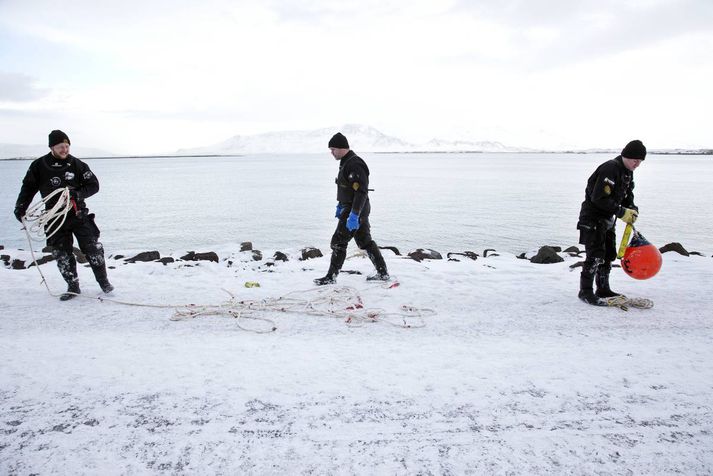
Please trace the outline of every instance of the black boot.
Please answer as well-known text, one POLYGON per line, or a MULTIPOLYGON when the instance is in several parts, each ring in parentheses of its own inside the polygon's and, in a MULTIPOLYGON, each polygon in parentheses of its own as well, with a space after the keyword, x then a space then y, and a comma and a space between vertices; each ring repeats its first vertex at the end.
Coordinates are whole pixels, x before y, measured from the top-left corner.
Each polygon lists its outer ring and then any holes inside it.
POLYGON ((79 286, 78 280, 76 280, 68 284, 67 292, 62 294, 59 299, 62 301, 66 301, 72 299, 78 295, 82 293, 79 286))
POLYGON ((315 279, 312 281, 317 285, 322 285, 335 284, 337 277, 346 258, 346 249, 337 248, 333 248, 329 269, 327 273, 324 277, 315 279))
POLYGON ((314 279, 313 282, 317 285, 319 286, 331 284, 335 284, 336 282, 336 275, 329 273, 323 277, 314 279))
POLYGON ((97 282, 104 293, 109 293, 114 290, 114 286, 108 280, 102 243, 94 242, 88 246, 88 251, 86 255, 97 282))
POLYGON ((52 253, 56 261, 58 269, 68 286, 68 291, 60 296, 60 300, 65 301, 74 298, 76 294, 81 294, 76 267, 76 261, 73 253, 62 250, 55 249, 52 253))
POLYGON ((595 295, 593 291, 593 286, 594 278, 597 267, 597 263, 589 263, 585 262, 580 277, 580 288, 578 296, 580 300, 581 300, 588 304, 598 306, 606 306, 606 303, 595 295))
POLYGON ((376 274, 366 277, 367 281, 388 281, 390 278, 385 261, 378 247, 373 240, 365 249, 376 270, 376 274))
POLYGON ((95 276, 96 280, 103 292, 108 294, 114 290, 114 286, 109 282, 107 275, 105 264, 103 262, 99 265, 91 265, 92 270, 95 276))
POLYGON ((611 269, 611 263, 604 263, 599 265, 596 275, 596 296, 600 298, 606 298, 622 296, 620 295, 622 294, 612 291, 609 284, 609 277, 611 269))

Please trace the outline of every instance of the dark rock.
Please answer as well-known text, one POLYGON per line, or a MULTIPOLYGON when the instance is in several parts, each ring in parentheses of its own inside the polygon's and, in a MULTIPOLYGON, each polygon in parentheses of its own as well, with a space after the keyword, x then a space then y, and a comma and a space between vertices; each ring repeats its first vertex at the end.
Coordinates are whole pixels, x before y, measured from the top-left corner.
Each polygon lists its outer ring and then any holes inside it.
POLYGON ((400 256, 401 256, 400 252, 399 251, 396 247, 390 246, 379 246, 380 249, 384 249, 391 250, 395 255, 400 256))
POLYGON ((134 263, 138 261, 143 262, 155 261, 161 259, 159 251, 148 251, 146 252, 142 252, 135 256, 125 260, 129 263, 134 263))
POLYGON ((3 250, 4 249, 4 245, 0 245, 0 250, 3 250))
POLYGON ((305 260, 314 258, 318 258, 323 256, 322 252, 319 249, 311 247, 308 247, 301 250, 302 251, 302 255, 301 260, 305 260))
POLYGON ((17 259, 13 259, 11 263, 11 268, 17 270, 22 269, 26 269, 25 265, 25 261, 17 259))
POLYGON ((0 260, 2 260, 3 261, 5 265, 9 265, 10 260, 10 256, 8 255, 3 255, 5 254, 1 255, 0 256, 0 260))
POLYGON ((340 274, 348 274, 359 275, 363 274, 359 271, 357 270, 342 270, 341 269, 340 274))
POLYGON ((524 252, 522 253, 521 254, 516 256, 517 259, 527 259, 526 257, 526 253, 524 252))
POLYGON ((477 260, 478 256, 478 254, 474 252, 470 251, 465 251, 461 253, 457 252, 451 252, 447 253, 447 257, 450 261, 452 255, 455 255, 464 256, 472 260, 477 260))
MULTIPOLYGON (((46 255, 37 259, 37 265, 41 265, 54 260, 55 258, 51 255, 46 255)), ((29 268, 35 265, 34 261, 28 265, 28 269, 29 268)))
POLYGON ((124 255, 119 254, 112 257, 116 260, 118 260, 124 258, 124 255))
POLYGON ((584 261, 579 261, 569 266, 570 269, 574 269, 579 267, 583 267, 584 261))
POLYGON ((181 260, 190 261, 208 261, 219 262, 218 255, 214 252, 196 253, 191 251, 185 255, 180 258, 181 260))
POLYGON ((571 253, 579 254, 581 252, 578 247, 574 246, 570 246, 564 250, 564 252, 571 253))
POLYGON ((265 263, 266 268, 267 267, 272 267, 276 265, 274 264, 276 263, 272 262, 269 261, 265 263))
POLYGON ((556 253, 562 252, 562 248, 558 246, 553 246, 545 245, 549 248, 553 249, 556 253))
POLYGON ((43 253, 52 253, 53 249, 55 249, 51 246, 45 246, 42 250, 43 253))
POLYGON ((276 251, 273 257, 274 260, 277 261, 281 261, 285 262, 289 260, 288 259, 287 255, 279 251, 276 251))
POLYGON ((252 242, 242 242, 240 246, 240 251, 251 251, 253 250, 253 246, 252 242))
POLYGON ((693 251, 689 252, 689 255, 704 256, 702 253, 696 251, 693 251))
POLYGON ((88 260, 84 254, 81 250, 75 247, 74 246, 73 251, 77 262, 81 264, 85 264, 88 263, 88 260))
POLYGON ((173 257, 164 257, 157 260, 157 261, 162 263, 164 265, 168 265, 166 264, 171 263, 175 262, 175 259, 173 257))
MULTIPOLYGON (((483 257, 485 258, 488 257, 488 252, 496 252, 496 250, 494 249, 485 249, 483 253, 483 257)), ((494 256, 498 256, 500 255, 494 254, 492 255, 494 256)))
POLYGON ((420 249, 420 248, 415 251, 408 254, 409 257, 414 260, 419 262, 425 259, 431 259, 438 260, 442 259, 442 255, 438 252, 434 250, 428 249, 420 249))
POLYGON ((257 250, 252 250, 252 259, 255 261, 259 261, 263 259, 263 256, 261 251, 257 250))
POLYGON ((556 263, 564 261, 564 259, 558 255, 554 248, 547 246, 542 246, 538 252, 530 261, 537 264, 547 264, 556 263))
POLYGON ((673 242, 665 245, 658 250, 662 253, 665 253, 670 251, 674 251, 684 256, 689 256, 690 254, 681 244, 677 242, 673 242))

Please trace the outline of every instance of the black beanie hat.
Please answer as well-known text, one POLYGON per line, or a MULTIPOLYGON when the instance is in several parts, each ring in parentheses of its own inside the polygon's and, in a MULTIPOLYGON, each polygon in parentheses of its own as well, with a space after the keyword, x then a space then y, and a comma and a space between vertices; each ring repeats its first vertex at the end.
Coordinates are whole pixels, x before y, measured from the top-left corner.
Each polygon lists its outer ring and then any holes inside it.
POLYGON ((349 149, 349 145, 346 137, 338 131, 329 141, 328 147, 331 148, 349 149))
POLYGON ((631 159, 644 160, 647 153, 646 147, 644 145, 640 140, 633 140, 627 144, 621 153, 622 157, 631 159))
POLYGON ((53 130, 49 135, 49 146, 50 148, 58 144, 65 142, 68 144, 72 144, 66 134, 60 130, 53 130))

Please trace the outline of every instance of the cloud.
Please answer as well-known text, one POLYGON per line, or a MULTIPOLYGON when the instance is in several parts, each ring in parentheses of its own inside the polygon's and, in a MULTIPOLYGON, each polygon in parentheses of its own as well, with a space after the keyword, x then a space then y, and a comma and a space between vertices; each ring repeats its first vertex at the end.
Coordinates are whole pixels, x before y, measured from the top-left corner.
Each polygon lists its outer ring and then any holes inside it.
POLYGON ((525 0, 488 0, 472 2, 460 0, 452 12, 499 25, 508 30, 508 40, 512 57, 505 55, 504 60, 531 69, 541 69, 566 65, 614 55, 674 39, 678 37, 710 31, 710 26, 713 22, 713 2, 706 0, 582 0, 551 0, 534 2, 525 0))
POLYGON ((14 73, 0 72, 0 101, 15 102, 31 102, 43 98, 49 94, 49 90, 41 88, 35 86, 36 80, 24 74, 14 73))

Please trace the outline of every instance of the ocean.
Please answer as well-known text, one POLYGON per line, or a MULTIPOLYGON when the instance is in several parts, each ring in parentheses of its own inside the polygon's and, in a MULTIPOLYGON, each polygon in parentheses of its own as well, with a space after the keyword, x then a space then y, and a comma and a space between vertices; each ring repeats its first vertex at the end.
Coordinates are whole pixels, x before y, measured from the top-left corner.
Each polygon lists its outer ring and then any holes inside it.
MULTIPOLYGON (((103 233, 101 239, 108 253, 149 250, 162 252, 207 251, 214 247, 249 241, 261 250, 291 250, 313 245, 327 251, 335 225, 337 163, 327 151, 323 154, 287 155, 252 155, 232 157, 86 159, 102 185, 99 193, 86 201, 103 233)), ((371 171, 372 236, 380 246, 394 246, 405 252, 420 248, 431 248, 441 252, 472 250, 480 253, 487 248, 516 254, 546 245, 577 246, 578 234, 576 223, 587 179, 599 163, 614 157, 610 154, 558 154, 452 153, 392 154, 362 153, 371 171)), ((713 214, 709 208, 713 200, 713 156, 650 155, 635 173, 635 201, 641 212, 636 228, 657 247, 676 240, 690 251, 713 254, 713 214)), ((31 161, 0 161, 1 185, 0 244, 10 248, 26 248, 25 236, 12 214, 21 181, 31 161)))

